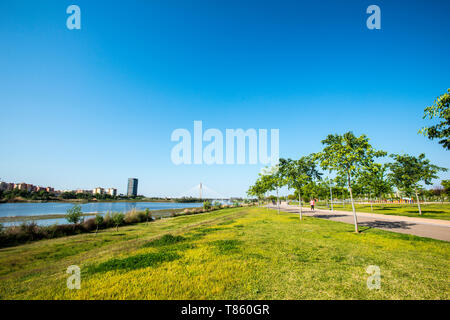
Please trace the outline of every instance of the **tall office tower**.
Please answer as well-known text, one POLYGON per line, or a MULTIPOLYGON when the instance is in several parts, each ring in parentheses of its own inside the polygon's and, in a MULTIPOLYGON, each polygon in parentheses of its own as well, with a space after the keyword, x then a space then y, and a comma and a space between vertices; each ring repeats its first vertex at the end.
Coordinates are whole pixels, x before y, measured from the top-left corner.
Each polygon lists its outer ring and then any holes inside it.
POLYGON ((130 196, 137 196, 138 190, 138 179, 136 178, 129 178, 128 181, 127 195, 130 196))

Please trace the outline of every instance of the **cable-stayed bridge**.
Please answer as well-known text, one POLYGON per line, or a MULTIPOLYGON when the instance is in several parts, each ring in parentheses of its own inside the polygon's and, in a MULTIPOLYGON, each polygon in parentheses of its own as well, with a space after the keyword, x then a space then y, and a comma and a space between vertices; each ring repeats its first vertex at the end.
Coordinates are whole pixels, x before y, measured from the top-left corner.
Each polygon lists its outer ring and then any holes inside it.
POLYGON ((214 190, 202 183, 200 183, 183 192, 177 197, 179 198, 188 197, 195 198, 213 200, 218 200, 227 201, 231 198, 225 196, 214 190))

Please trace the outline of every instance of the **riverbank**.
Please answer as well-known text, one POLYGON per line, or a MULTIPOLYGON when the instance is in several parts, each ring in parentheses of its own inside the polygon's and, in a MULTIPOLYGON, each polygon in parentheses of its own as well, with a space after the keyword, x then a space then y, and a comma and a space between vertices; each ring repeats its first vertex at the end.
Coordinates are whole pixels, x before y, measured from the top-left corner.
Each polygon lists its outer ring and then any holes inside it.
POLYGON ((56 202, 50 203, 8 203, 0 204, 0 223, 4 223, 4 227, 21 224, 24 221, 33 221, 42 226, 48 226, 56 224, 63 224, 67 223, 65 216, 68 210, 75 205, 79 205, 86 218, 97 214, 105 214, 108 212, 116 212, 143 211, 148 210, 152 211, 159 210, 170 210, 166 212, 175 212, 173 210, 200 207, 204 204, 200 203, 186 203, 164 202, 101 202, 79 203, 56 202))
MULTIPOLYGON (((29 222, 41 220, 66 219, 67 215, 65 214, 50 214, 46 215, 22 216, 0 217, 0 223, 24 222, 29 222)), ((156 217, 165 216, 169 216, 173 214, 179 213, 189 208, 181 208, 179 209, 168 209, 154 210, 150 210, 152 216, 156 217)), ((91 212, 87 212, 82 214, 83 217, 91 217, 97 214, 103 214, 105 213, 91 212)))
POLYGON ((151 202, 158 203, 165 202, 177 203, 177 201, 170 199, 171 200, 142 198, 143 199, 133 199, 109 200, 111 199, 100 200, 90 199, 92 200, 80 199, 64 199, 56 198, 48 200, 35 200, 19 198, 11 199, 6 200, 4 199, 0 199, 0 203, 78 203, 94 203, 117 202, 151 202))

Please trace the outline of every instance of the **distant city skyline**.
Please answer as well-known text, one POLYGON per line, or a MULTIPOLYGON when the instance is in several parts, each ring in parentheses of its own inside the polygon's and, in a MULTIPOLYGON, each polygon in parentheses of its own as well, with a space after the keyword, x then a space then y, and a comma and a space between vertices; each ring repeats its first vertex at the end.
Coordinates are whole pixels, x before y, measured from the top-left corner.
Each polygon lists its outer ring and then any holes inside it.
MULTIPOLYGON (((321 1, 225 2, 195 0, 191 2, 137 1, 107 2, 107 14, 103 2, 80 0, 75 3, 82 9, 81 30, 69 30, 66 25, 68 3, 54 0, 39 2, 3 0, 0 4, 0 34, 4 50, 0 50, 0 133, 2 140, 0 151, 0 178, 6 181, 20 181, 62 189, 90 189, 100 186, 117 187, 118 193, 127 194, 126 180, 130 177, 139 177, 139 194, 160 197, 181 197, 200 182, 226 197, 242 197, 261 171, 262 164, 228 165, 176 165, 171 160, 171 151, 176 143, 170 140, 172 132, 179 128, 191 129, 194 121, 202 121, 204 129, 215 128, 219 130, 262 128, 279 130, 279 157, 296 158, 322 150, 321 142, 328 134, 352 131, 357 135, 366 134, 374 148, 393 153, 424 154, 435 165, 450 168, 449 153, 438 144, 416 133, 431 121, 422 119, 424 109, 449 88, 450 61, 449 20, 450 1, 391 1, 381 0, 376 3, 381 9, 381 30, 369 30, 366 25, 368 1, 321 1)), ((448 172, 439 174, 442 179, 450 179, 448 172)))
POLYGON ((71 189, 63 188, 65 189, 56 189, 50 186, 45 187, 25 182, 15 183, 17 182, 8 182, 0 180, 0 190, 14 190, 12 189, 25 190, 31 192, 46 191, 52 193, 56 193, 73 192, 77 193, 108 194, 112 196, 117 196, 117 188, 109 187, 110 188, 98 187, 83 189, 79 188, 71 189))

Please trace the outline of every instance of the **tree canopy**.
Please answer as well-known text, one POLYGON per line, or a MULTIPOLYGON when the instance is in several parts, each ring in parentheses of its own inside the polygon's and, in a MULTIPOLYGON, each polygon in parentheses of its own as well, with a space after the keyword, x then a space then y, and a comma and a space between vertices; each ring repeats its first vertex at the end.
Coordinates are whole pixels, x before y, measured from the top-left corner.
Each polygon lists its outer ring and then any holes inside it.
POLYGON ((434 125, 427 127, 422 128, 419 132, 423 134, 431 140, 436 139, 440 139, 439 142, 445 149, 450 150, 450 89, 448 89, 447 92, 437 97, 432 106, 425 107, 423 119, 429 118, 431 120, 436 118, 441 120, 440 122, 434 125))

